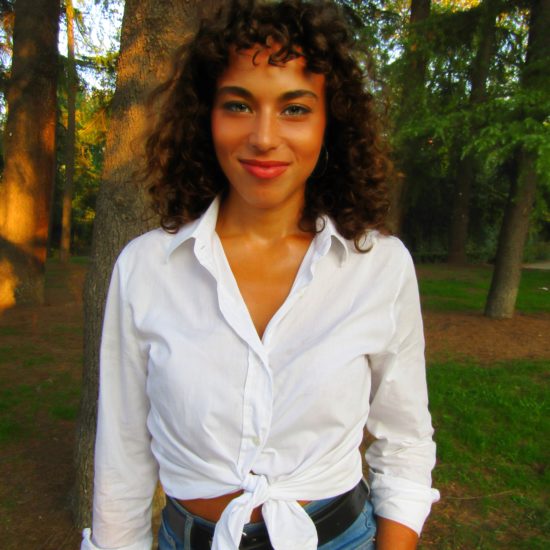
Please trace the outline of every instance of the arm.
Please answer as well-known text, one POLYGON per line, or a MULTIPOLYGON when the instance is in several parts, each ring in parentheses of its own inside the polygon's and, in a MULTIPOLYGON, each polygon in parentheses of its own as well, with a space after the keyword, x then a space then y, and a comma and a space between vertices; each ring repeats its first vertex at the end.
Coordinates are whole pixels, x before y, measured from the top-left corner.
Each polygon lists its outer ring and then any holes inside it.
POLYGON ((438 491, 431 489, 431 471, 435 463, 435 445, 432 440, 433 431, 429 412, 425 374, 423 329, 417 285, 412 260, 405 250, 399 270, 400 276, 393 305, 394 332, 384 352, 368 357, 372 374, 371 397, 371 407, 367 425, 368 430, 376 439, 366 452, 374 511, 378 518, 379 530, 377 537, 379 549, 414 549, 423 524, 430 510, 431 504, 439 498, 438 491))
POLYGON ((415 531, 395 521, 380 517, 376 518, 377 523, 376 546, 376 550, 413 550, 417 548, 418 536, 415 531))
POLYGON ((118 260, 114 269, 106 305, 100 355, 100 372, 97 438, 96 436, 93 518, 93 532, 86 531, 81 550, 96 550, 104 548, 126 550, 150 550, 152 545, 151 518, 152 497, 156 486, 158 466, 150 450, 150 436, 145 422, 150 408, 146 392, 147 351, 141 343, 134 325, 131 309, 125 297, 126 286, 118 260))

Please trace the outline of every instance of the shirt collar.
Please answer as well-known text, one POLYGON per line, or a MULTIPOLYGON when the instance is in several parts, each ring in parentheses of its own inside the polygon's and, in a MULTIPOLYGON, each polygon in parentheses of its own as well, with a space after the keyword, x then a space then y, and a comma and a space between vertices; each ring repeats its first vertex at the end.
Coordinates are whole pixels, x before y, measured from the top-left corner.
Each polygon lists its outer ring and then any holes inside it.
POLYGON ((317 230, 318 232, 315 239, 315 247, 319 256, 323 256, 326 255, 334 243, 338 243, 340 266, 342 266, 347 260, 349 256, 349 252, 350 242, 343 237, 338 231, 332 219, 326 215, 322 215, 317 221, 317 230))
POLYGON ((212 202, 205 212, 197 219, 181 227, 177 233, 172 236, 166 252, 166 261, 168 261, 175 250, 185 242, 191 239, 198 241, 210 241, 215 230, 220 204, 220 198, 218 195, 212 202))
MULTIPOLYGON (((166 261, 168 261, 174 251, 185 242, 192 239, 209 243, 215 230, 221 200, 218 195, 212 202, 205 212, 197 219, 181 227, 176 234, 171 237, 166 253, 166 261)), ((315 238, 315 248, 320 257, 326 255, 334 243, 338 244, 340 255, 340 265, 344 264, 348 257, 350 244, 345 238, 341 236, 331 218, 326 215, 322 215, 317 221, 317 228, 318 232, 315 238)))

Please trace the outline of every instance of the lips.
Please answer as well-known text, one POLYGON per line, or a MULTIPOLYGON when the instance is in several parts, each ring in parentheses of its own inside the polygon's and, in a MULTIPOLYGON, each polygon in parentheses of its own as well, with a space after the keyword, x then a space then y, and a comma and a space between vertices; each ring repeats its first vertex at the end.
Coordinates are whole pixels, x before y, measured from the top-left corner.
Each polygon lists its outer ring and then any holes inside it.
POLYGON ((263 161, 252 159, 240 159, 239 161, 247 172, 260 179, 270 179, 278 176, 285 172, 289 165, 289 163, 280 161, 263 161))

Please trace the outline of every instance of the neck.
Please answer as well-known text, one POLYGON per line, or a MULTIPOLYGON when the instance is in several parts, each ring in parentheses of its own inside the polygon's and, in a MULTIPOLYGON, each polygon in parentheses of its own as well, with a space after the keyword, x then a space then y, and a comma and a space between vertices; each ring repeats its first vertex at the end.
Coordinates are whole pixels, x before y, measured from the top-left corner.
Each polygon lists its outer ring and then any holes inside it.
POLYGON ((244 237, 258 241, 271 242, 284 239, 293 236, 305 236, 309 234, 300 228, 299 223, 301 218, 303 206, 303 196, 299 201, 267 208, 255 207, 245 203, 239 198, 231 194, 221 203, 216 230, 221 237, 233 237, 237 236, 244 237))

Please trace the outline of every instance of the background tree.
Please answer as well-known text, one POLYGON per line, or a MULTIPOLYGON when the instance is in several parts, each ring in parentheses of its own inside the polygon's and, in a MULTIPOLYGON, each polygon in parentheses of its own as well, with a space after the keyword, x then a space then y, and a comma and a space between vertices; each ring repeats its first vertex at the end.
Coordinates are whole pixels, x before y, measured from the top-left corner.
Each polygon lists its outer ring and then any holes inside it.
POLYGON ((547 144, 538 138, 537 133, 544 131, 544 125, 550 111, 548 92, 550 88, 550 33, 550 0, 533 0, 531 8, 527 54, 522 76, 520 101, 517 116, 525 127, 526 133, 521 136, 516 144, 512 161, 515 168, 510 187, 506 209, 502 224, 493 276, 485 310, 486 315, 493 318, 504 318, 513 316, 521 273, 524 248, 529 226, 538 180, 546 178, 548 184, 549 173, 545 170, 548 166, 538 162, 539 158, 548 149, 541 147, 547 144), (539 132, 528 131, 530 126, 539 132))
MULTIPOLYGON (((60 74, 58 89, 58 139, 59 143, 56 182, 54 192, 50 246, 51 250, 59 248, 60 257, 64 256, 63 247, 68 252, 70 247, 71 254, 86 255, 90 254, 92 226, 95 215, 95 205, 103 164, 106 132, 109 118, 110 104, 115 86, 116 60, 118 55, 120 28, 123 6, 121 0, 110 0, 109 4, 96 5, 94 0, 80 0, 74 10, 74 49, 79 51, 72 64, 71 55, 61 56, 63 70, 60 74), (73 192, 69 194, 72 167, 73 192), (74 96, 74 123, 72 110, 74 96), (63 232, 66 237, 63 245, 63 232), (68 194, 72 195, 69 201, 68 194)), ((71 17, 65 17, 68 31, 71 17)), ((67 31, 67 50, 71 41, 67 31)))
POLYGON ((124 13, 116 90, 112 104, 112 116, 108 135, 103 179, 98 198, 90 268, 86 278, 84 295, 85 323, 83 386, 76 451, 77 478, 75 512, 78 526, 90 525, 97 395, 98 385, 98 355, 101 325, 110 274, 115 260, 122 247, 132 238, 146 231, 149 225, 144 221, 145 202, 143 188, 136 185, 136 169, 139 165, 141 149, 148 120, 145 104, 149 92, 167 76, 167 61, 175 47, 181 44, 183 37, 195 28, 201 16, 215 7, 217 2, 201 2, 197 1, 182 3, 176 0, 127 0, 124 13))
POLYGON ((15 16, 12 67, 7 93, 8 115, 4 137, 4 169, 0 190, 0 302, 4 307, 18 303, 42 303, 44 299, 44 269, 46 257, 51 197, 54 179, 55 161, 56 89, 58 68, 57 41, 60 4, 58 0, 17 0, 15 4, 15 16))
MULTIPOLYGON (((470 70, 470 92, 469 101, 472 109, 487 99, 487 80, 489 76, 489 70, 496 48, 496 18, 498 14, 501 2, 497 0, 483 0, 480 6, 476 32, 474 38, 477 43, 476 52, 470 70)), ((466 251, 469 223, 470 193, 475 180, 476 168, 476 160, 474 152, 470 151, 458 160, 451 218, 449 253, 448 262, 462 265, 467 260, 466 251)), ((473 125, 469 132, 477 132, 473 125)))
MULTIPOLYGON (((427 24, 430 16, 431 0, 410 0, 410 17, 405 39, 401 65, 401 71, 402 85, 396 99, 395 111, 396 127, 406 124, 408 119, 414 119, 415 113, 424 111, 425 105, 427 63, 429 58, 429 46, 428 42, 429 28, 427 24)), ((392 205, 390 213, 390 223, 392 228, 396 233, 400 233, 404 212, 405 195, 407 187, 407 174, 405 173, 396 178, 392 186, 392 205)), ((401 143, 400 149, 413 150, 419 148, 418 136, 411 136, 405 143, 401 143)), ((407 162, 406 158, 398 162, 398 166, 406 169, 407 162)))
POLYGON ((75 14, 72 0, 65 0, 65 5, 67 28, 67 127, 65 138, 65 182, 62 205, 62 212, 60 254, 61 261, 67 262, 70 256, 71 236, 71 219, 74 188, 75 156, 76 122, 76 96, 78 81, 78 77, 76 68, 74 26, 75 14))

